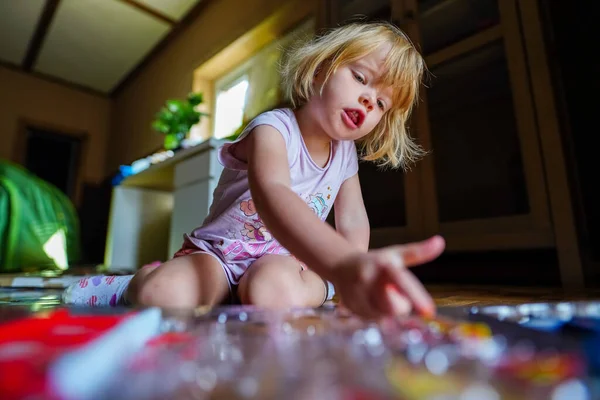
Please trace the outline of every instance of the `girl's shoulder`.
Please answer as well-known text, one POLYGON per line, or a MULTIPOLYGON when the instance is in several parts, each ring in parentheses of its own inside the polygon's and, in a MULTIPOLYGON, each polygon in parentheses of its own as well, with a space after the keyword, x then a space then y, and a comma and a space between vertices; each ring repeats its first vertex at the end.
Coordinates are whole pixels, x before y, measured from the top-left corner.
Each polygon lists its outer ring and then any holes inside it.
POLYGON ((288 147, 296 145, 296 140, 299 134, 299 127, 294 112, 289 108, 277 108, 272 110, 264 112, 260 114, 250 121, 240 136, 244 136, 250 133, 255 127, 262 125, 268 125, 276 129, 283 137, 288 147))
POLYGON ((272 127, 280 133, 284 139, 289 153, 290 149, 295 154, 294 148, 298 147, 298 140, 299 128, 293 111, 288 108, 279 108, 261 113, 251 120, 244 128, 238 137, 233 140, 222 145, 219 151, 219 160, 226 168, 242 170, 247 169, 246 161, 234 156, 232 153, 237 144, 244 140, 257 127, 263 125, 267 125, 272 127))
MULTIPOLYGON (((252 119, 246 128, 246 130, 254 128, 256 126, 263 124, 272 124, 277 129, 281 131, 291 131, 297 129, 297 123, 294 112, 288 108, 278 108, 264 112, 252 119)), ((287 132, 282 132, 280 133, 284 134, 287 132)))

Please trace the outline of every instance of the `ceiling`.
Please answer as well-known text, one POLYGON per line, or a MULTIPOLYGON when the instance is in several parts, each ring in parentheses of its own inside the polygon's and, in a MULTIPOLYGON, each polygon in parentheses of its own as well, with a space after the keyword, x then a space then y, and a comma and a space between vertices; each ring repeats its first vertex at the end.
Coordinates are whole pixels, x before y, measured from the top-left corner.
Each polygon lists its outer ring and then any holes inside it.
POLYGON ((1 0, 0 5, 0 64, 108 96, 117 91, 138 69, 186 23, 191 19, 208 0, 1 0))

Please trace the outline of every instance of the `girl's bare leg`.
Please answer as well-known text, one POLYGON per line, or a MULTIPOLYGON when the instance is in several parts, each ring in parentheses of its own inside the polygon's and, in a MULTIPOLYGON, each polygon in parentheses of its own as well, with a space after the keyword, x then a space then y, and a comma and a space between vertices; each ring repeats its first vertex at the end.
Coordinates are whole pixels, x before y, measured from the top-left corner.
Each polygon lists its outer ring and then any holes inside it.
POLYGON ((278 255, 265 255, 251 265, 241 279, 238 288, 238 294, 242 303, 273 309, 284 309, 292 307, 319 307, 326 298, 326 286, 322 278, 314 272, 308 269, 302 270, 301 264, 294 257, 278 255))
POLYGON ((166 262, 159 267, 148 267, 138 271, 132 280, 126 292, 126 299, 131 303, 146 306, 156 306, 166 308, 194 308, 201 305, 213 306, 222 302, 229 294, 229 287, 226 275, 221 265, 213 256, 203 253, 196 253, 175 258, 166 262))

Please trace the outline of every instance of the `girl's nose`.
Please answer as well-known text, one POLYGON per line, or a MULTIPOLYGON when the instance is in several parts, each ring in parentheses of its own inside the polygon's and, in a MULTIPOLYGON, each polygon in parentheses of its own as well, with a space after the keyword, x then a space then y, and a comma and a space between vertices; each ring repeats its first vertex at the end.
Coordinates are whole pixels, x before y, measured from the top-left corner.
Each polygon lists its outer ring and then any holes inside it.
POLYGON ((362 98, 361 103, 366 107, 368 111, 371 111, 373 108, 373 103, 369 98, 368 96, 362 96, 362 98))

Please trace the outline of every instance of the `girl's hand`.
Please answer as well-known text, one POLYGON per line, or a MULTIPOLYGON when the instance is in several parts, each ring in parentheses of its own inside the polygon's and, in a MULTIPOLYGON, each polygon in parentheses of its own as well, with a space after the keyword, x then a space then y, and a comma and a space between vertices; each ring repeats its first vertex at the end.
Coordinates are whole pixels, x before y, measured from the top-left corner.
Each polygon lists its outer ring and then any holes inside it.
POLYGON ((438 235, 424 241, 388 247, 374 250, 351 257, 343 262, 336 268, 334 284, 344 306, 361 317, 369 319, 376 319, 388 316, 408 315, 413 309, 425 316, 431 317, 435 315, 435 303, 429 294, 417 278, 410 272, 408 268, 431 261, 440 255, 445 247, 445 241, 438 235))

